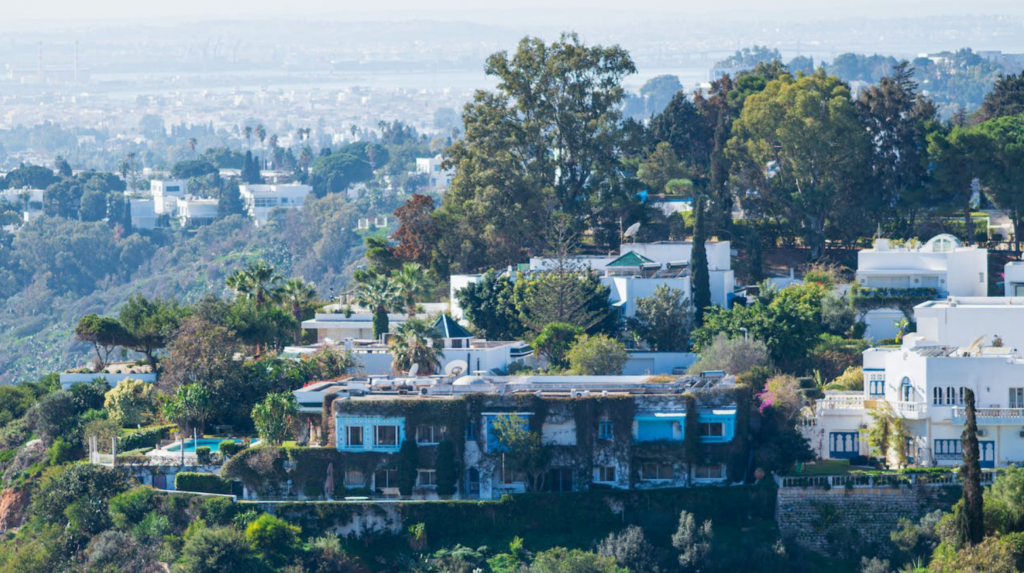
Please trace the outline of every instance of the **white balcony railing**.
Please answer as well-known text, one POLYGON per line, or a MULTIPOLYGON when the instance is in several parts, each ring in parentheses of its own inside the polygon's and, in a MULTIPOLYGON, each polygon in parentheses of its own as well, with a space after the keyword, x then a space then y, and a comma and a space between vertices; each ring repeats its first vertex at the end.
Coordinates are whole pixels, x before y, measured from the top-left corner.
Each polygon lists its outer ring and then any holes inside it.
POLYGON ((922 401, 920 402, 907 402, 901 401, 893 403, 895 410, 904 414, 924 414, 926 411, 927 403, 922 401))
MULTIPOLYGON (((1005 423, 1014 424, 1024 424, 1024 408, 976 408, 976 419, 978 423, 989 424, 1005 423)), ((951 408, 951 416, 953 421, 962 423, 966 421, 966 409, 957 405, 951 408)))
POLYGON ((865 406, 865 399, 863 394, 827 394, 824 398, 817 403, 820 410, 863 410, 865 406))

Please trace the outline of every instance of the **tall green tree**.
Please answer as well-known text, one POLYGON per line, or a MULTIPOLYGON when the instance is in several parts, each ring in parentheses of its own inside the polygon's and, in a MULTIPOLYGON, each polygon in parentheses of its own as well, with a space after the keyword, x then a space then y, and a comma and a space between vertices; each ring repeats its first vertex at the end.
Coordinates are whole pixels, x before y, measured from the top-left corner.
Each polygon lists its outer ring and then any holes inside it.
POLYGON ((75 334, 78 339, 93 345, 96 356, 97 368, 102 369, 109 361, 109 357, 114 348, 128 342, 128 335, 121 323, 114 318, 102 317, 96 314, 89 314, 80 319, 75 329, 75 334))
POLYGON ((450 163, 457 171, 438 213, 440 227, 447 229, 439 245, 439 253, 445 257, 453 273, 520 262, 523 252, 540 247, 547 213, 558 209, 592 227, 603 223, 593 218, 613 219, 617 228, 619 213, 607 210, 612 195, 630 193, 621 184, 616 154, 623 137, 620 107, 624 94, 620 80, 636 70, 627 52, 620 47, 587 46, 575 34, 567 34, 549 45, 538 38, 523 38, 513 56, 501 51, 488 57, 485 73, 499 80, 495 91, 479 91, 464 110, 465 137, 449 147, 450 163))
POLYGON ((985 96, 980 107, 976 113, 975 118, 981 122, 1007 116, 1017 116, 1024 113, 1024 72, 1016 74, 1001 75, 985 96))
POLYGON ((373 337, 378 340, 383 334, 389 332, 389 320, 388 313, 395 309, 404 307, 404 303, 401 289, 395 281, 389 277, 380 275, 371 275, 358 285, 356 295, 357 302, 371 311, 373 315, 373 337))
POLYGON ((294 341, 296 345, 301 344, 302 332, 301 324, 303 319, 304 310, 306 306, 316 301, 317 293, 314 285, 299 278, 294 278, 286 281, 282 284, 279 293, 279 297, 286 310, 290 312, 296 323, 296 328, 294 341))
POLYGON ((690 264, 691 272, 692 295, 694 311, 694 324, 698 326, 703 325, 705 312, 711 305, 710 278, 706 248, 705 210, 703 198, 698 196, 694 203, 695 222, 690 264))
POLYGON ((156 366, 156 352, 165 347, 167 343, 176 332, 181 322, 189 311, 181 306, 176 301, 157 298, 147 299, 139 292, 130 297, 121 309, 118 318, 128 335, 125 346, 144 354, 151 365, 156 366))
POLYGON ((581 327, 559 322, 553 322, 546 325, 531 343, 537 352, 547 358, 550 366, 557 370, 565 369, 568 365, 567 355, 578 337, 585 333, 581 327))
POLYGON ((647 342, 651 349, 660 352, 678 352, 686 350, 690 331, 693 325, 692 314, 692 307, 682 291, 663 284, 658 286, 652 296, 637 299, 637 307, 635 316, 627 320, 627 327, 639 338, 647 342))
POLYGON ((270 393, 261 401, 255 405, 252 411, 253 423, 262 441, 277 446, 290 437, 295 435, 298 412, 298 405, 294 394, 287 392, 270 393))
POLYGON ((417 263, 403 263, 402 268, 393 272, 393 279, 402 291, 402 295, 405 300, 406 311, 409 317, 415 316, 417 302, 424 299, 432 292, 434 284, 427 270, 417 263))
POLYGON ((978 130, 966 127, 955 126, 947 132, 934 132, 929 137, 928 155, 934 166, 932 171, 936 184, 946 199, 961 209, 967 234, 966 242, 974 242, 974 227, 971 212, 971 200, 975 192, 974 182, 989 166, 994 154, 992 139, 978 130))
POLYGON ((1024 227, 1024 114, 1021 115, 1002 117, 988 121, 974 128, 974 132, 987 138, 988 144, 977 148, 975 154, 986 154, 979 159, 979 179, 989 198, 1001 209, 1008 214, 1013 224, 1016 247, 1019 251, 1024 227))
POLYGON ((231 180, 223 183, 221 187, 218 202, 218 216, 222 218, 234 215, 240 215, 245 213, 245 206, 241 197, 239 186, 237 181, 231 180))
POLYGON ((733 123, 733 137, 729 143, 730 155, 734 160, 733 169, 743 187, 753 192, 746 195, 765 216, 784 217, 801 229, 812 258, 817 259, 824 254, 827 225, 839 216, 843 208, 855 203, 870 148, 870 142, 850 97, 849 88, 837 78, 828 76, 822 70, 797 79, 786 74, 768 83, 763 91, 747 97, 739 118, 733 123))
POLYGON ((443 344, 430 324, 423 320, 413 318, 402 323, 397 327, 393 337, 389 341, 388 346, 392 356, 392 368, 399 372, 408 372, 414 364, 418 365, 418 372, 422 375, 431 375, 441 371, 441 360, 444 356, 443 344))
POLYGON ((471 283, 456 291, 455 295, 466 319, 469 321, 476 334, 487 340, 518 340, 524 335, 525 329, 520 321, 516 303, 514 284, 509 278, 498 275, 494 270, 489 270, 478 281, 471 283))
POLYGON ((211 392, 201 384, 187 384, 178 388, 176 393, 164 403, 163 414, 166 419, 178 425, 182 434, 188 436, 193 428, 201 435, 212 409, 211 392))
POLYGON ((962 484, 962 506, 958 507, 954 515, 961 543, 972 546, 981 543, 985 534, 983 493, 981 483, 982 476, 974 391, 966 388, 964 396, 966 419, 961 438, 963 462, 960 469, 960 477, 962 484))
POLYGON ((279 299, 280 283, 283 278, 272 265, 263 260, 258 260, 247 264, 245 268, 236 271, 226 279, 227 286, 233 290, 241 297, 252 300, 260 308, 279 299))

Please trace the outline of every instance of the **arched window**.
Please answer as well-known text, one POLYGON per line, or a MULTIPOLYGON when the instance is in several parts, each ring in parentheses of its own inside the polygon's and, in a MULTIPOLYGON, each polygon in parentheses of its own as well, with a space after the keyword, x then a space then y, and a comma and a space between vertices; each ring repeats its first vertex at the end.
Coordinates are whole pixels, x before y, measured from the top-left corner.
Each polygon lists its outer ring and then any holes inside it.
POLYGON ((955 405, 955 391, 953 387, 947 387, 946 394, 946 405, 955 405))
POLYGON ((942 406, 942 389, 939 387, 935 387, 933 390, 933 404, 942 406))
POLYGON ((911 401, 911 397, 913 390, 912 383, 909 377, 904 377, 901 381, 899 400, 906 402, 911 401))

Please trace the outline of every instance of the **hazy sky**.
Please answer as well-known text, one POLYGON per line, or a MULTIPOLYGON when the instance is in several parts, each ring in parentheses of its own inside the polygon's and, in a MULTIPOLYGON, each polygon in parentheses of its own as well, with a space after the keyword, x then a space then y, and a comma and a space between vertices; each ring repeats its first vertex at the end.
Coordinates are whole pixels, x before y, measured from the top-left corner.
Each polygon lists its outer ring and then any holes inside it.
POLYGON ((761 18, 811 20, 823 18, 860 17, 904 17, 961 14, 989 14, 1024 15, 1024 2, 1017 0, 843 0, 720 0, 711 2, 704 0, 524 0, 506 2, 455 0, 300 0, 289 2, 278 0, 166 0, 162 1, 118 0, 53 0, 4 2, 3 17, 5 21, 25 19, 70 19, 235 18, 239 17, 360 19, 375 18, 397 19, 418 18, 457 19, 499 23, 511 19, 521 24, 535 17, 546 23, 569 24, 572 19, 602 19, 615 17, 626 9, 634 16, 646 14, 711 15, 725 19, 761 18), (550 22, 550 16, 566 22, 550 22))

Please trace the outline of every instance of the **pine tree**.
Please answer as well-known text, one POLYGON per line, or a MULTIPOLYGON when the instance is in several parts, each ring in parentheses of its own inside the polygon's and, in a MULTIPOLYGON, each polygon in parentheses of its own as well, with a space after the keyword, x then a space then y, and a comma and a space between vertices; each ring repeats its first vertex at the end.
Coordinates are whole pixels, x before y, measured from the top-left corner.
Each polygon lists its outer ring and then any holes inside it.
POLYGON ((961 541, 964 545, 976 545, 984 539, 984 525, 983 494, 981 484, 980 450, 978 441, 974 391, 966 388, 964 397, 965 401, 966 421, 962 436, 962 448, 963 464, 960 469, 960 476, 963 490, 962 497, 962 504, 958 504, 955 514, 958 533, 961 541))
POLYGON ((220 195, 218 203, 218 216, 222 218, 233 215, 242 214, 246 211, 240 194, 238 182, 232 181, 224 182, 220 195))
POLYGON ((694 310, 694 325, 698 327, 703 324, 705 309, 711 305, 710 281, 706 249, 704 202, 703 197, 698 196, 694 203, 694 211, 695 215, 693 244, 691 256, 692 297, 694 310))

